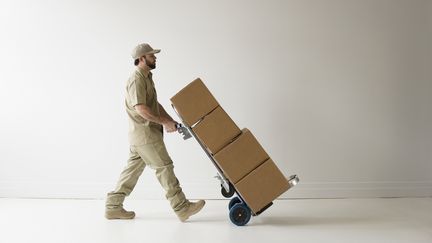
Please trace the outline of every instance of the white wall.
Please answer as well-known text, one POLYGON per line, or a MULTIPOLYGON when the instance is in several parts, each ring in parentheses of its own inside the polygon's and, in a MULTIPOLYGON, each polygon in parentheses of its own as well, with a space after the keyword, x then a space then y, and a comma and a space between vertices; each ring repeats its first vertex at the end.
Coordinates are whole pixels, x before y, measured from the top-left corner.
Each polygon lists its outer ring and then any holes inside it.
MULTIPOLYGON (((154 75, 160 101, 174 117, 168 98, 196 77, 201 77, 219 101, 239 126, 251 129, 264 147, 286 175, 298 173, 303 181, 285 197, 432 196, 432 71, 432 0, 406 0, 250 1, 51 1, 47 0, 33 1, 1 0, 0 5, 0 197, 40 197, 101 198, 113 188, 128 155, 127 122, 123 101, 125 81, 133 68, 130 51, 137 44, 144 41, 162 49, 154 75)), ((188 197, 220 198, 218 182, 212 177, 217 172, 195 140, 183 141, 179 134, 168 134, 166 143, 176 167, 176 172, 188 197)), ((162 198, 163 194, 152 171, 147 169, 132 196, 136 198, 162 198)))

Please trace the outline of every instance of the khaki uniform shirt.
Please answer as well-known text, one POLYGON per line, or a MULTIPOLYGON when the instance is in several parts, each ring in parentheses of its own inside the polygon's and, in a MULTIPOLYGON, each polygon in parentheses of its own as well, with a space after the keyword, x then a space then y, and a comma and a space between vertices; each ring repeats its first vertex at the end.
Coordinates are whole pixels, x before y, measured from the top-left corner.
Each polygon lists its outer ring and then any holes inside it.
POLYGON ((149 121, 140 116, 135 109, 134 106, 138 104, 143 104, 149 107, 155 115, 160 115, 159 106, 157 95, 151 73, 147 76, 144 75, 144 71, 137 67, 137 68, 127 81, 126 90, 126 97, 125 101, 127 113, 129 117, 129 141, 131 145, 140 145, 157 142, 163 139, 163 129, 162 125, 149 121))

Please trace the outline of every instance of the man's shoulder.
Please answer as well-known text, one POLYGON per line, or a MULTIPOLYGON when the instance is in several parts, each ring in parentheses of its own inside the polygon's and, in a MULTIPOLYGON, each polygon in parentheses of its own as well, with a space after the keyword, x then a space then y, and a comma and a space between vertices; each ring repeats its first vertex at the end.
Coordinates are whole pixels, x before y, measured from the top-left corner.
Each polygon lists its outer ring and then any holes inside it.
POLYGON ((134 70, 130 75, 127 82, 129 84, 135 82, 145 82, 145 78, 138 70, 134 70))

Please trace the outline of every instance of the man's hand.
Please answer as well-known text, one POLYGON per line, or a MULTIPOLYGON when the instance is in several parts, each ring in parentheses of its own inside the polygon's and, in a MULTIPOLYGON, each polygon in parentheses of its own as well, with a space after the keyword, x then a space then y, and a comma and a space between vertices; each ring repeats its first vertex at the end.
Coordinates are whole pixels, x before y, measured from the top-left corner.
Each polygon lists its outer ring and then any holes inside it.
POLYGON ((176 126, 177 122, 173 120, 168 120, 164 122, 163 125, 166 131, 166 132, 171 133, 177 131, 177 130, 176 126))

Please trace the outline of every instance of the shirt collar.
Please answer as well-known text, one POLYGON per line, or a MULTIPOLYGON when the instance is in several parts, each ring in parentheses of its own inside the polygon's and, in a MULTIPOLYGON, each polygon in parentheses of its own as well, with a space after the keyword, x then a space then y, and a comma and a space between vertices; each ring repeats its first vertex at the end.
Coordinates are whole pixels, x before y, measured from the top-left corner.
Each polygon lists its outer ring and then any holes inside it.
POLYGON ((137 70, 143 77, 148 78, 152 79, 150 78, 152 78, 152 73, 149 71, 146 75, 146 73, 142 68, 138 67, 137 66, 137 70))

